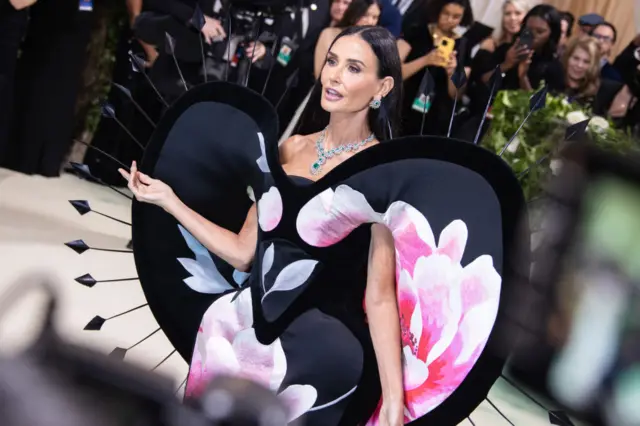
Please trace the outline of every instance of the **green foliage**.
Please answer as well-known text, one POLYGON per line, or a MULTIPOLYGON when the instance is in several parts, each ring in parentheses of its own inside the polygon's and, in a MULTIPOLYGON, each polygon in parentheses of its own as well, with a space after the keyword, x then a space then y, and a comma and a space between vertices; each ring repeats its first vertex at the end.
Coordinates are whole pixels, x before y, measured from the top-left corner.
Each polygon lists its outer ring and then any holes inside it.
MULTIPOLYGON (((549 162, 562 144, 566 128, 570 125, 593 116, 591 112, 576 103, 569 103, 564 97, 547 95, 546 107, 533 113, 502 157, 513 169, 517 175, 529 170, 522 180, 523 190, 528 200, 539 194, 543 182, 550 172, 549 162)), ((514 91, 499 91, 491 110, 492 118, 490 129, 483 141, 483 146, 499 154, 509 139, 516 131, 530 111, 529 102, 532 92, 518 90, 514 91)), ((596 144, 606 149, 623 152, 636 147, 631 136, 620 130, 614 128, 610 122, 600 117, 593 117, 589 127, 590 136, 596 144)))

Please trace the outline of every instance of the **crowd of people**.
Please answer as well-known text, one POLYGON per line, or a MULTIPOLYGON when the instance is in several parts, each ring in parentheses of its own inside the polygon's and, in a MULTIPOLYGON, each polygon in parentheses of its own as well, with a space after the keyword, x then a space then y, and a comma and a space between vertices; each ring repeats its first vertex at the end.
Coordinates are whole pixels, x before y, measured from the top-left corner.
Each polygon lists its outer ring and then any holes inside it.
MULTIPOLYGON (((303 113, 331 43, 341 30, 350 26, 379 25, 394 34, 402 63, 403 95, 398 107, 401 111, 400 133, 447 135, 451 126, 455 138, 472 141, 486 112, 493 73, 498 66, 503 75, 500 90, 535 90, 545 83, 550 91, 592 109, 593 113, 612 119, 618 125, 638 134, 640 81, 640 35, 632 40, 618 40, 616 27, 595 13, 577 18, 543 3, 533 6, 529 0, 504 0, 501 25, 495 29, 475 21, 469 0, 320 0, 301 4, 289 13, 264 14, 241 26, 220 0, 198 2, 205 19, 198 33, 192 29, 196 2, 188 0, 127 0, 130 21, 121 36, 113 80, 129 89, 151 116, 158 118, 166 105, 182 94, 185 86, 200 84, 206 72, 211 80, 231 79, 264 94, 277 108, 282 136, 316 129, 314 120, 303 113), (146 71, 164 98, 159 100, 140 74, 133 72, 129 63, 131 50, 144 59, 146 71), (458 88, 450 80, 455 71, 464 72, 467 80, 458 88), (173 55, 166 49, 165 31, 177 40, 173 55), (202 66, 199 37, 205 42, 207 68, 202 66), (628 44, 617 57, 612 57, 615 45, 628 44), (433 79, 425 94, 425 69, 433 79), (441 47, 447 40, 455 44, 449 49, 441 47), (455 101, 454 123, 450 123, 455 101)), ((12 0, 0 23, 3 33, 14 36, 7 39, 2 72, 3 101, 0 128, 0 166, 51 176, 57 175, 71 144, 73 106, 83 62, 81 50, 88 34, 81 12, 69 11, 66 23, 77 30, 50 28, 42 22, 51 1, 12 0), (27 28, 19 62, 14 56, 27 28), (70 61, 75 63, 74 71, 58 77, 62 70, 68 70, 70 61), (66 38, 74 37, 71 47, 61 48, 66 38), (42 93, 60 93, 43 102, 42 93), (44 48, 55 48, 55 55, 42 53, 44 48), (31 9, 31 20, 27 20, 27 10, 31 9)), ((132 145, 129 134, 112 121, 102 120, 92 143, 126 162, 140 155, 132 145)), ((136 110, 121 102, 114 87, 109 102, 117 103, 119 116, 136 138, 144 143, 153 131, 136 110)), ((104 160, 99 154, 89 153, 86 161, 100 174, 104 160)), ((104 170, 106 180, 119 181, 116 173, 104 170)))

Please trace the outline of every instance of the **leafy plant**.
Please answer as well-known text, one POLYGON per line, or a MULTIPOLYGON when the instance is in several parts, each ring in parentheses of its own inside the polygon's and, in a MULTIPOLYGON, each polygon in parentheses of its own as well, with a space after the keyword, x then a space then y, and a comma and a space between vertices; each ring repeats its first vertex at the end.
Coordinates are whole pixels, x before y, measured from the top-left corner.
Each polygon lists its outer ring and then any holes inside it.
MULTIPOLYGON (((623 152, 635 147, 632 137, 623 131, 613 127, 612 123, 599 116, 592 116, 591 111, 576 103, 569 103, 564 96, 547 95, 545 107, 533 113, 503 155, 504 160, 509 164, 517 175, 525 174, 521 180, 525 196, 529 199, 539 195, 543 181, 551 171, 549 165, 555 153, 563 141, 568 126, 592 117, 588 130, 592 140, 601 147, 619 152, 623 152)), ((490 129, 483 141, 483 145, 496 153, 500 153, 508 141, 520 126, 530 110, 530 98, 534 92, 505 90, 498 93, 491 111, 492 118, 490 129)))

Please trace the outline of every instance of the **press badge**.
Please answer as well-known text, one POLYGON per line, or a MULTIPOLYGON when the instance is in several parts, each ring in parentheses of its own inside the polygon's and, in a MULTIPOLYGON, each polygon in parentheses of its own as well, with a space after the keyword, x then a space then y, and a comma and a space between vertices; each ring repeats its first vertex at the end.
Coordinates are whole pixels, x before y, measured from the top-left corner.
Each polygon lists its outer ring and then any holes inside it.
POLYGON ((428 95, 421 94, 421 95, 415 98, 412 105, 412 109, 421 113, 427 113, 429 110, 431 106, 431 97, 428 95))
POLYGON ((93 0, 80 0, 79 3, 79 10, 82 11, 89 11, 87 12, 93 11, 93 0))
POLYGON ((293 43, 291 39, 285 36, 282 40, 282 45, 279 52, 277 56, 277 61, 284 67, 286 67, 290 61, 293 53, 294 48, 293 47, 293 43))

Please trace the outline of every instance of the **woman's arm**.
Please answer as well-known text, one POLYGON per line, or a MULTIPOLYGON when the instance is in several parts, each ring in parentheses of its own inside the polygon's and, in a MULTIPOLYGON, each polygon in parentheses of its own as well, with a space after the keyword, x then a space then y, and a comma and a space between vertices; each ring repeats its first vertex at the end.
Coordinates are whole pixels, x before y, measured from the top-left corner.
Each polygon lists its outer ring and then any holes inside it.
POLYGON ((399 54, 400 60, 400 61, 403 65, 405 61, 412 49, 410 45, 405 40, 401 39, 397 39, 397 42, 396 42, 399 54))
POLYGON ((10 4, 17 10, 20 10, 33 5, 38 0, 10 0, 10 4))
POLYGON ((402 425, 404 404, 404 399, 401 344, 399 317, 397 303, 395 273, 395 250, 393 238, 388 228, 380 224, 373 224, 371 232, 371 241, 368 264, 367 284, 365 294, 365 305, 373 344, 376 355, 381 382, 383 401, 383 414, 388 420, 391 426, 402 425))
POLYGON ((174 217, 179 222, 202 244, 210 251, 240 271, 247 271, 252 262, 257 241, 257 216, 255 204, 250 208, 242 228, 238 234, 229 231, 211 222, 184 204, 167 184, 158 179, 154 179, 138 171, 136 162, 133 162, 129 173, 123 169, 118 169, 122 176, 128 180, 128 186, 138 201, 159 206, 174 217))
POLYGON ((179 222, 202 244, 210 251, 241 272, 249 270, 254 257, 257 239, 257 215, 255 203, 250 209, 240 232, 236 234, 221 227, 208 220, 184 204, 177 196, 164 209, 179 222))

